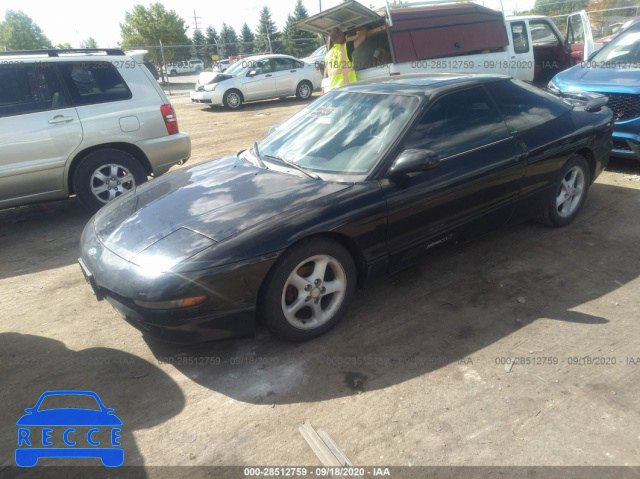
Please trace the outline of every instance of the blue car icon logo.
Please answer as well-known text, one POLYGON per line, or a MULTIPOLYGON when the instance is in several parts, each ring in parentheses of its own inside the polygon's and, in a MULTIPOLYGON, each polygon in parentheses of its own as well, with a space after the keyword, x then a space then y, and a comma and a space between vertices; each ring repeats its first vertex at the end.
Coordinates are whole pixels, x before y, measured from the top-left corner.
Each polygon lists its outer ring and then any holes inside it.
POLYGON ((120 442, 122 421, 115 415, 113 408, 106 408, 97 394, 91 391, 69 390, 43 392, 34 407, 25 409, 26 414, 17 421, 18 431, 18 446, 15 452, 15 463, 21 467, 34 467, 40 458, 100 458, 105 467, 120 467, 124 461, 124 452, 120 442), (83 407, 50 407, 51 403, 61 403, 81 403, 83 407))

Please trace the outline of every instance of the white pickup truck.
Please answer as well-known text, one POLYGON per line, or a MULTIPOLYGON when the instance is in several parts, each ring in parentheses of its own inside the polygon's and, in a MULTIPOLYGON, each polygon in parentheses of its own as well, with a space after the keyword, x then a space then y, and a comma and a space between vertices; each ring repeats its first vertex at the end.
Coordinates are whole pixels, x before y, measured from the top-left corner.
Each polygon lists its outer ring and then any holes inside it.
POLYGON ((521 80, 545 84, 557 73, 585 60, 594 50, 593 38, 587 14, 583 11, 569 15, 567 19, 567 32, 564 36, 549 17, 533 16, 503 17, 502 13, 470 2, 400 8, 384 8, 374 11, 355 1, 350 1, 298 22, 297 28, 327 36, 335 26, 350 35, 363 28, 376 33, 368 34, 365 42, 352 53, 358 80, 365 80, 398 74, 442 72, 478 72, 506 74, 521 80))
POLYGON ((163 67, 164 73, 171 76, 175 76, 181 74, 199 74, 205 69, 204 62, 198 59, 193 59, 191 60, 171 63, 163 67))

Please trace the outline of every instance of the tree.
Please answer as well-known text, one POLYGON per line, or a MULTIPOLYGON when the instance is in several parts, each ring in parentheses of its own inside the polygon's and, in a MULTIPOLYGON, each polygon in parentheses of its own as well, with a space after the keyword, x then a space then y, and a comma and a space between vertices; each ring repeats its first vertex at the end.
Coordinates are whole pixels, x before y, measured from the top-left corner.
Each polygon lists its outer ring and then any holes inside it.
POLYGON ((92 37, 87 38, 87 39, 80 42, 80 47, 83 48, 98 48, 98 46, 97 41, 92 37))
POLYGON ((270 10, 267 5, 260 11, 260 18, 255 37, 254 44, 257 52, 268 51, 277 52, 279 45, 278 39, 279 35, 275 23, 272 19, 270 10))
POLYGON ((229 26, 223 22, 222 28, 220 34, 219 40, 220 56, 221 58, 225 58, 232 55, 237 55, 239 50, 238 39, 237 35, 233 27, 229 26))
POLYGON ((240 46, 240 52, 243 54, 249 54, 254 53, 254 44, 255 36, 246 22, 245 22, 241 29, 241 40, 242 44, 240 46))
POLYGON ((66 43, 62 43, 55 45, 56 50, 57 49, 66 49, 66 50, 74 48, 72 46, 69 42, 64 42, 66 43))
POLYGON ((535 5, 533 10, 535 14, 550 16, 567 14, 584 9, 589 5, 590 0, 566 0, 562 1, 556 0, 536 0, 535 5))
POLYGON ((218 39, 218 35, 216 31, 212 26, 208 26, 205 32, 205 38, 206 48, 205 48, 207 60, 211 60, 211 56, 215 54, 219 54, 217 45, 218 39))
POLYGON ((294 25, 303 19, 308 17, 308 13, 301 0, 297 0, 294 10, 293 15, 288 15, 287 21, 283 33, 283 42, 285 51, 295 57, 303 57, 313 52, 319 45, 318 37, 312 33, 298 29, 294 25))
POLYGON ((52 48, 51 42, 44 34, 40 27, 34 23, 32 19, 22 11, 6 10, 4 22, 0 22, 0 49, 2 46, 6 50, 26 50, 48 48, 52 48))
POLYGON ((193 33, 192 39, 191 56, 193 58, 203 59, 205 62, 211 59, 210 55, 207 55, 207 50, 205 46, 206 40, 204 35, 200 29, 196 29, 193 33))
MULTIPOLYGON (((162 46, 189 45, 190 41, 186 34, 187 28, 185 21, 172 10, 167 12, 164 6, 160 3, 155 3, 146 8, 141 5, 134 5, 133 10, 125 13, 125 22, 120 24, 123 48, 150 46, 158 46, 162 40, 162 46)), ((190 51, 189 47, 181 48, 165 48, 165 58, 167 62, 188 58, 190 51)), ((148 55, 152 62, 162 64, 162 59, 160 49, 152 49, 148 55)))

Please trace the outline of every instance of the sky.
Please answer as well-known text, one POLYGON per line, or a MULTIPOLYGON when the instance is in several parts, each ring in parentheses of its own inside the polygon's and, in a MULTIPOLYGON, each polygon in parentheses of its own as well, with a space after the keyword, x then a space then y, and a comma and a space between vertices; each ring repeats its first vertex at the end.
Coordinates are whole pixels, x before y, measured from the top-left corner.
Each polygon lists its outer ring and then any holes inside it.
MULTIPOLYGON (((99 47, 116 47, 121 38, 119 24, 124 21, 125 12, 131 11, 134 4, 150 5, 153 1, 110 0, 100 3, 63 0, 50 1, 36 0, 23 0, 7 6, 0 10, 3 19, 7 9, 21 10, 32 18, 54 45, 68 42, 74 47, 79 47, 79 42, 90 37, 96 38, 99 47)), ((296 0, 280 0, 268 2, 264 0, 242 0, 222 1, 216 0, 208 2, 184 0, 161 0, 167 10, 173 10, 184 19, 189 27, 187 34, 190 38, 195 26, 193 17, 195 12, 198 17, 198 26, 204 29, 211 24, 219 33, 223 20, 238 32, 245 21, 254 31, 258 23, 260 10, 267 4, 271 10, 273 18, 279 31, 284 27, 288 13, 292 13, 296 0)), ((302 0, 310 15, 318 14, 320 1, 323 10, 338 5, 342 0, 302 0)), ((535 0, 503 0, 505 14, 510 15, 514 9, 525 10, 532 8, 535 0)), ((491 8, 500 9, 500 0, 486 0, 476 2, 491 8)), ((384 6, 384 0, 362 0, 363 5, 384 6)))

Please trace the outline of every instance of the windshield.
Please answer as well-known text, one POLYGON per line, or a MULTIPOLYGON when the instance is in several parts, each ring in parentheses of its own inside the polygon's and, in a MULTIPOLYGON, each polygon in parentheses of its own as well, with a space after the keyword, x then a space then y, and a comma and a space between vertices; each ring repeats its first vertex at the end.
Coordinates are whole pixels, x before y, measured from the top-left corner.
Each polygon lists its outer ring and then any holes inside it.
POLYGON ((248 64, 246 60, 239 60, 224 72, 225 74, 235 76, 240 76, 245 74, 248 70, 248 64))
POLYGON ((636 62, 640 62, 640 30, 628 31, 622 34, 603 47, 590 61, 596 62, 596 67, 598 62, 618 62, 623 63, 636 62))
POLYGON ((366 93, 342 92, 338 90, 329 93, 310 105, 294 116, 259 143, 260 152, 267 157, 277 157, 296 164, 308 170, 339 174, 365 174, 372 170, 390 144, 394 141, 410 119, 420 103, 418 98, 410 96, 366 93))

